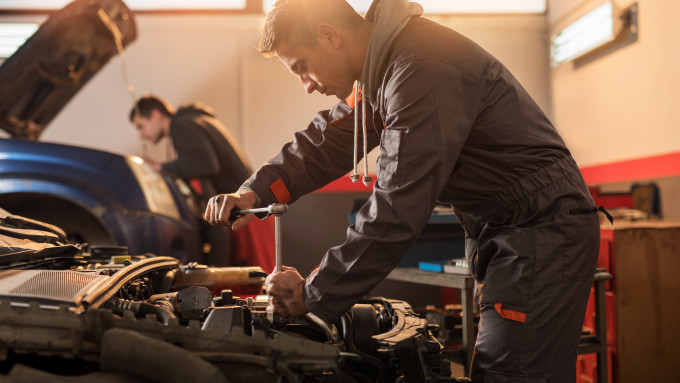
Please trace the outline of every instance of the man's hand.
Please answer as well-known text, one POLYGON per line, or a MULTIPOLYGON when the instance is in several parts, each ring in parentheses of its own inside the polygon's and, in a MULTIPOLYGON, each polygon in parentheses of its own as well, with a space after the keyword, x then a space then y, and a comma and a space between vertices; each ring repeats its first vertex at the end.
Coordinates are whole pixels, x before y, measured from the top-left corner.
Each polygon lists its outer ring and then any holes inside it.
POLYGON ((301 316, 309 312, 303 300, 302 289, 305 281, 294 267, 283 266, 283 271, 270 274, 265 281, 265 288, 269 297, 269 305, 266 310, 289 317, 301 316))
POLYGON ((204 215, 204 219, 212 225, 224 225, 231 226, 232 230, 237 230, 243 227, 254 218, 254 214, 248 214, 238 218, 232 223, 229 218, 231 211, 235 208, 239 210, 250 209, 255 205, 257 198, 254 192, 245 189, 241 189, 235 193, 227 194, 220 194, 209 199, 204 215))

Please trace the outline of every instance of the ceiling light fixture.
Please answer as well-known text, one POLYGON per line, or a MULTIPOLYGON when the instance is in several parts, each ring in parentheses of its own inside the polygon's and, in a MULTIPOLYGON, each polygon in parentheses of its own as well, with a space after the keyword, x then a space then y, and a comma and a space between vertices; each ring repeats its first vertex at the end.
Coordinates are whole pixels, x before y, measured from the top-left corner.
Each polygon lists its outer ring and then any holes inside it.
POLYGON ((0 58, 8 58, 37 30, 39 25, 34 23, 0 23, 0 58))
POLYGON ((551 62, 554 67, 578 58, 596 49, 612 42, 621 34, 631 17, 629 17, 629 11, 632 7, 621 9, 613 1, 600 2, 595 8, 590 8, 585 13, 581 12, 570 18, 567 25, 559 29, 551 36, 551 62))

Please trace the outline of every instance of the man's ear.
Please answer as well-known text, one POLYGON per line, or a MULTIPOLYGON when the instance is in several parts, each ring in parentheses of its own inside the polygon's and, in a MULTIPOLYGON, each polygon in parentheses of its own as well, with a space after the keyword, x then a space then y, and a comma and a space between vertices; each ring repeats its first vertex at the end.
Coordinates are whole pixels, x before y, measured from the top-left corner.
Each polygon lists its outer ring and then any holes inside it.
POLYGON ((321 23, 317 25, 317 34, 320 41, 327 43, 334 47, 339 47, 341 39, 339 32, 333 25, 326 23, 321 23))

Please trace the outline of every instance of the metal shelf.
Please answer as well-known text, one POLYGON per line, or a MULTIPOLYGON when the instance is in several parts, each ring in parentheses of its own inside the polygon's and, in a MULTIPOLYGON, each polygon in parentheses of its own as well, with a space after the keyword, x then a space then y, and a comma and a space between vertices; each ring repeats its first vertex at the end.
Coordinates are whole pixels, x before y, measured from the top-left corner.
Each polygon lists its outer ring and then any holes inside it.
POLYGON ((462 347, 450 355, 455 355, 462 351, 462 362, 465 375, 469 376, 470 364, 475 342, 474 319, 474 307, 473 294, 475 281, 472 275, 431 272, 409 267, 399 267, 392 270, 387 279, 396 281, 407 282, 438 286, 455 288, 460 290, 462 311, 463 315, 462 320, 462 337, 463 343, 462 347))

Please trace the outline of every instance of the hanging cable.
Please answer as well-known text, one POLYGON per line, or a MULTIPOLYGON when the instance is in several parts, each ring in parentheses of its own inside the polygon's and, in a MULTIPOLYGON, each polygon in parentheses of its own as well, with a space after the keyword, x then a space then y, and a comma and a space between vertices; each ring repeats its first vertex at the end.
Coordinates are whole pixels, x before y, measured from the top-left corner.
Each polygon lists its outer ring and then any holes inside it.
POLYGON ((121 60, 121 71, 126 88, 132 99, 133 105, 136 101, 135 90, 128 78, 127 63, 122 40, 122 33, 116 24, 106 12, 103 8, 98 8, 98 16, 105 26, 108 28, 112 35, 119 55, 121 60))

